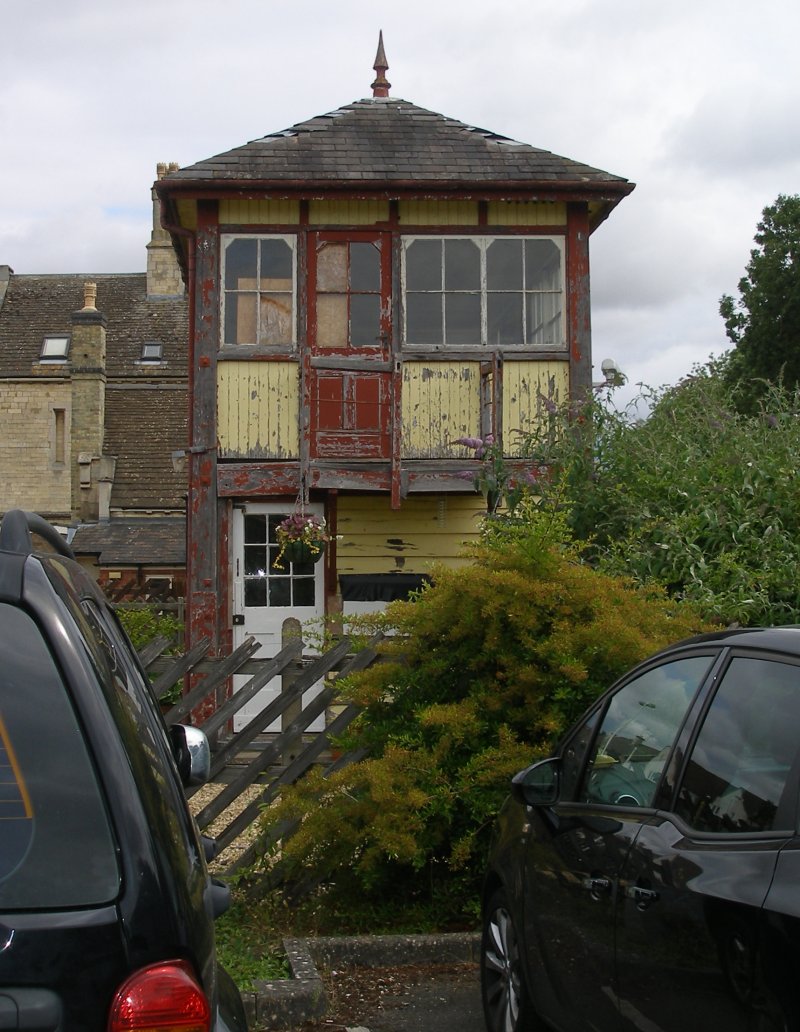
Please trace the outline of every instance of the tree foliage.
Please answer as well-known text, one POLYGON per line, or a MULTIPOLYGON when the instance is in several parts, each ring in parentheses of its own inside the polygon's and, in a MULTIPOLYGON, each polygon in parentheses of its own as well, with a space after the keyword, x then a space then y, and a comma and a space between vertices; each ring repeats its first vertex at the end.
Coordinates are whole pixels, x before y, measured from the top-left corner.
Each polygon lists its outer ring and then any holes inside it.
POLYGON ((586 705, 632 664, 664 644, 692 633, 700 623, 695 613, 667 600, 658 590, 639 588, 582 564, 562 541, 562 515, 536 512, 523 506, 515 519, 488 518, 470 564, 457 569, 436 566, 431 584, 412 601, 392 603, 384 618, 395 634, 386 647, 385 661, 348 681, 346 695, 365 707, 344 745, 369 749, 369 759, 326 778, 311 775, 294 787, 269 814, 269 822, 284 818, 300 822, 299 831, 282 846, 282 860, 325 879, 354 899, 403 892, 406 900, 429 894, 461 877, 465 885, 462 900, 474 899, 489 829, 512 774, 546 751, 586 705))
POLYGON ((596 402, 586 406, 581 434, 567 413, 560 413, 561 433, 553 434, 552 427, 528 441, 530 453, 550 465, 551 477, 540 484, 541 505, 553 508, 566 506, 571 527, 587 558, 607 571, 662 585, 675 597, 694 601, 709 619, 750 625, 800 622, 800 484, 796 473, 800 459, 800 392, 768 384, 757 413, 743 414, 740 401, 743 388, 730 387, 713 362, 673 388, 649 393, 650 415, 644 422, 596 402))
MULTIPOLYGON (((725 322, 727 335, 735 346, 726 358, 726 376, 730 384, 747 384, 757 397, 766 389, 759 381, 783 381, 791 390, 800 383, 800 196, 780 195, 774 204, 764 209, 754 239, 756 247, 751 251, 745 274, 738 284, 738 300, 726 294, 720 301, 720 312, 725 322)), ((750 397, 749 392, 738 399, 746 404, 750 397)))

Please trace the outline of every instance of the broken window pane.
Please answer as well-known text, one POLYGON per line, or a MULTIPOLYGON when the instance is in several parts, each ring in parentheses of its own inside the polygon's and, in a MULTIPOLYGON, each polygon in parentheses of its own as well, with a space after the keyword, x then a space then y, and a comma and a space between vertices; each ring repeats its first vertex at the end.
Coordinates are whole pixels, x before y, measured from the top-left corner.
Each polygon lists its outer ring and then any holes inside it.
POLYGON ((262 294, 260 298, 261 318, 259 343, 270 345, 290 345, 292 341, 292 294, 262 294))

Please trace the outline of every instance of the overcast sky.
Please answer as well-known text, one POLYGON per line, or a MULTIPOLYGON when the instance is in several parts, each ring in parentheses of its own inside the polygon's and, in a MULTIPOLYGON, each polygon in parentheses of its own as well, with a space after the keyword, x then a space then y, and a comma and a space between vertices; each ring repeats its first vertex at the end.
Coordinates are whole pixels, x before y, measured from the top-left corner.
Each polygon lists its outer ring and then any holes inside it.
POLYGON ((159 160, 189 164, 369 95, 379 28, 383 30, 393 96, 623 176, 638 185, 592 237, 593 349, 597 379, 602 358, 613 357, 633 383, 670 384, 728 346, 717 304, 722 293, 736 293, 762 209, 780 194, 800 193, 800 4, 795 0, 508 0, 404 0, 401 4, 268 0, 0 0, 0 262, 19 272, 143 272, 151 219, 150 189, 159 160))

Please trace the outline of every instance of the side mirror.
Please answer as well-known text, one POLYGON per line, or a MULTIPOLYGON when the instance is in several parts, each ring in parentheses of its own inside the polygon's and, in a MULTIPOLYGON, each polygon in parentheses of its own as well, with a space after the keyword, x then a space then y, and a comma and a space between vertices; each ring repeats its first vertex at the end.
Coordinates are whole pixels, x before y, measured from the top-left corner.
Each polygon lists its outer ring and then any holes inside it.
POLYGON ((550 806, 557 802, 559 794, 560 770, 560 762, 557 756, 537 762, 515 775, 512 781, 512 794, 527 805, 539 807, 550 806))
POLYGON ((176 764, 184 787, 198 786, 207 783, 210 777, 211 755, 208 739, 203 731, 193 726, 176 724, 169 728, 169 735, 176 764))

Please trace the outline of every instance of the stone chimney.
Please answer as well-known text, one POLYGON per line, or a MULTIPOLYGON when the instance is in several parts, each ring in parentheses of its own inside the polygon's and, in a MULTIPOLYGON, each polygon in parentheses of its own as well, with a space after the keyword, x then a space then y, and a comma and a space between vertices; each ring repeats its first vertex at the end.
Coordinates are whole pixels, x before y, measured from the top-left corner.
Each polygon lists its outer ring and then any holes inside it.
POLYGON ((71 315, 72 328, 70 349, 72 401, 71 430, 71 453, 73 465, 71 475, 72 519, 97 521, 99 508, 97 481, 92 474, 92 467, 100 462, 103 450, 104 436, 106 369, 106 318, 96 307, 97 285, 87 281, 84 285, 84 307, 71 315))
MULTIPOLYGON (((153 204, 153 222, 151 239, 147 246, 147 294, 149 298, 182 296, 185 290, 179 266, 169 234, 160 224, 160 205, 154 187, 151 192, 153 204)), ((157 168, 157 180, 179 169, 178 163, 158 163, 157 168)))
POLYGON ((2 307, 9 284, 11 275, 13 274, 13 269, 7 265, 0 265, 0 307, 2 307))

